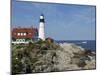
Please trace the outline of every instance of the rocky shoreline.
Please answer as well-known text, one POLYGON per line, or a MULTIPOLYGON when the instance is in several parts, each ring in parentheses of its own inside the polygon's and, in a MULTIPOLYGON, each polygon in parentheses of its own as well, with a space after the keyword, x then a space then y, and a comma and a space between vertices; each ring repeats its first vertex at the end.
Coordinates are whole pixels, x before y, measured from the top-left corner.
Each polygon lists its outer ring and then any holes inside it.
POLYGON ((95 52, 89 51, 89 50, 88 51, 81 47, 74 44, 70 44, 70 43, 64 43, 64 44, 60 44, 61 47, 63 48, 64 51, 66 51, 68 53, 66 57, 69 57, 71 59, 71 64, 70 65, 76 65, 77 67, 74 67, 74 66, 73 67, 70 67, 71 70, 75 70, 75 69, 95 69, 95 52), (70 54, 68 55, 68 54, 70 54), (70 55, 70 56, 69 55, 70 55))
POLYGON ((80 47, 81 46, 78 46, 74 44, 64 43, 65 44, 60 44, 61 49, 57 50, 47 50, 47 53, 40 58, 40 62, 38 62, 43 64, 41 65, 39 65, 35 66, 37 70, 37 71, 34 69, 33 72, 52 72, 53 70, 53 72, 57 71, 61 71, 76 70, 82 70, 91 69, 95 69, 95 53, 93 54, 92 52, 88 52, 86 53, 85 49, 80 47), (43 69, 42 71, 40 70, 43 69))
POLYGON ((25 47, 18 45, 20 46, 16 46, 12 47, 14 52, 13 53, 12 64, 13 64, 12 68, 13 66, 13 73, 31 73, 48 72, 56 72, 61 71, 78 70, 82 70, 95 69, 96 67, 96 56, 95 52, 92 52, 74 44, 70 43, 57 44, 55 43, 41 43, 41 45, 40 44, 40 43, 36 44, 31 44, 28 46, 26 45, 25 47), (41 46, 41 48, 39 47, 41 46), (16 58, 17 56, 17 60, 16 58), (16 66, 17 64, 17 68, 16 66), (50 45, 47 45, 48 44, 50 45))

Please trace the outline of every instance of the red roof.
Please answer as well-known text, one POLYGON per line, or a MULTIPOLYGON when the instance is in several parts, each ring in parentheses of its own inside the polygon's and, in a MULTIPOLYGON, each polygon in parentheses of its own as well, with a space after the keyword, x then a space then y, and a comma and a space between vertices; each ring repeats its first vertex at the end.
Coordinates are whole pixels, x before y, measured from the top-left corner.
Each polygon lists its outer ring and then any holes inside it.
POLYGON ((12 37, 16 39, 26 38, 30 38, 31 39, 35 37, 36 35, 37 37, 38 32, 37 28, 13 28, 12 33, 12 37))

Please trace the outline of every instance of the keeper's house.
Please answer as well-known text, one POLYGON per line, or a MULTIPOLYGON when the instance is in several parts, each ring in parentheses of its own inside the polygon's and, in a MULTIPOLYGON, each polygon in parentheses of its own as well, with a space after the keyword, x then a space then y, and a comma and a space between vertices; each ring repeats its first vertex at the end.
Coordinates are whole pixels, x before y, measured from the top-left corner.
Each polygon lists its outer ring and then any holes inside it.
POLYGON ((20 28, 13 28, 12 31, 12 44, 28 44, 29 42, 33 42, 37 40, 38 38, 38 29, 36 28, 31 27, 33 28, 22 28, 18 27, 20 28))

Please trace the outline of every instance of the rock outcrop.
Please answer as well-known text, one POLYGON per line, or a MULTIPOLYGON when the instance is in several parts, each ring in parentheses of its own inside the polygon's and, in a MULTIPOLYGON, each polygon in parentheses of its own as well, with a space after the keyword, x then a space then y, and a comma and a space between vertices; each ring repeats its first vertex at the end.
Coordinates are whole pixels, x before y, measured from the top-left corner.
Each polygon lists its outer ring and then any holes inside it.
POLYGON ((44 46, 41 45, 41 50, 37 49, 39 47, 40 49, 40 46, 35 45, 29 45, 30 48, 26 47, 27 48, 23 47, 22 48, 19 46, 13 47, 14 51, 16 50, 17 51, 13 53, 13 64, 14 74, 15 72, 22 73, 28 73, 45 72, 50 72, 61 71, 76 70, 91 69, 95 69, 96 67, 95 65, 96 61, 95 56, 95 52, 88 51, 81 47, 71 43, 67 43, 59 44, 60 45, 52 43, 51 45, 49 44, 48 46, 47 44, 44 46), (23 63, 21 62, 19 61, 23 61, 23 63), (42 49, 47 49, 45 50, 42 49), (20 51, 19 53, 17 52, 20 51), (17 56, 17 61, 16 59, 17 56), (19 65, 22 64, 21 66, 19 65), (17 68, 16 66, 17 64, 17 68), (34 46, 34 49, 33 47, 34 46), (24 67, 21 67, 22 66, 24 67))
MULTIPOLYGON (((61 48, 62 49, 56 50, 46 50, 46 54, 42 55, 42 56, 36 64, 38 63, 42 63, 41 64, 36 66, 35 64, 36 69, 37 68, 38 68, 37 72, 47 72, 56 71, 60 71, 75 70, 90 69, 95 69, 95 56, 93 56, 85 55, 85 49, 80 47, 81 46, 78 46, 74 44, 70 44, 64 43, 66 44, 60 44, 61 48)), ((36 72, 35 70, 34 68, 34 72, 36 72)))

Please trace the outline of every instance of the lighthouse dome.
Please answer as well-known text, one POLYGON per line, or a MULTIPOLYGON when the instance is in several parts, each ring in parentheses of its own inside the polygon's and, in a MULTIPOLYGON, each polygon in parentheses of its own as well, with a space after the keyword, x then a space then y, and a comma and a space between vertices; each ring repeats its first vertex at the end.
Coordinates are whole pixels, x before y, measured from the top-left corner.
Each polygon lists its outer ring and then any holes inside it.
POLYGON ((42 15, 41 14, 40 19, 44 19, 44 16, 42 15))
POLYGON ((45 17, 41 16, 40 15, 40 19, 43 19, 45 17))

